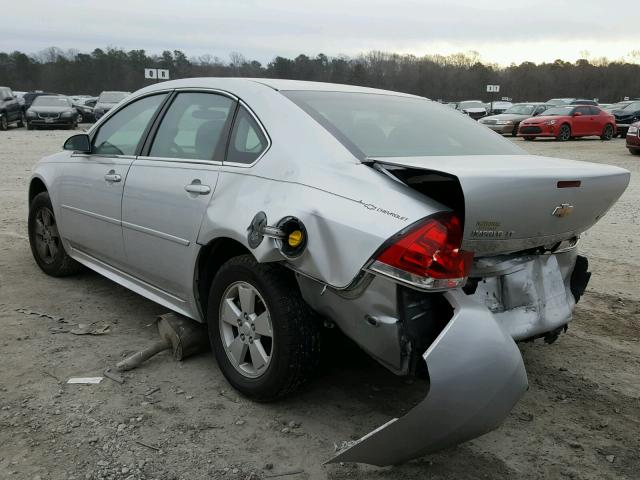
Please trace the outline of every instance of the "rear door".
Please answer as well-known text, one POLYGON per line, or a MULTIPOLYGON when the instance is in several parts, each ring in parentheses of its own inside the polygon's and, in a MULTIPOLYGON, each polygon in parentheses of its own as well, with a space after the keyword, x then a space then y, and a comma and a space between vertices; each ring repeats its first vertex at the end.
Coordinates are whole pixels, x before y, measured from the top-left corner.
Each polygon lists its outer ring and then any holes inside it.
POLYGON ((73 248, 91 256, 117 268, 124 268, 125 260, 121 222, 121 214, 123 189, 129 168, 152 120, 163 102, 167 98, 167 94, 155 94, 132 102, 113 115, 101 125, 93 137, 92 154, 72 154, 67 162, 60 164, 60 174, 56 191, 60 208, 61 231, 73 248))
POLYGON ((141 156, 136 159, 130 169, 125 186, 122 209, 123 235, 128 262, 127 267, 132 275, 184 301, 191 298, 195 260, 198 252, 196 241, 204 213, 214 193, 236 104, 235 98, 222 93, 183 91, 175 94, 165 114, 155 127, 141 156))

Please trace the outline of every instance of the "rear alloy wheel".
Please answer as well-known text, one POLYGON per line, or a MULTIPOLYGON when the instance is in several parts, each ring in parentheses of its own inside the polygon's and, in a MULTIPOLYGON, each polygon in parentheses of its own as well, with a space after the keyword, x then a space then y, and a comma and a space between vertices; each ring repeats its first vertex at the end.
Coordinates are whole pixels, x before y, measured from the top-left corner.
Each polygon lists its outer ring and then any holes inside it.
POLYGON ((613 137, 614 130, 613 125, 609 124, 607 124, 604 128, 603 132, 600 138, 603 140, 607 141, 612 139, 613 137))
POLYGON ((557 141, 562 141, 562 142, 570 140, 571 136, 571 130, 568 124, 563 124, 560 128, 558 132, 558 134, 556 138, 557 141))
POLYGON ((28 229, 30 246, 35 260, 38 265, 46 274, 56 277, 67 276, 81 271, 83 267, 69 256, 63 246, 48 192, 43 192, 35 196, 30 205, 28 221, 28 229))
POLYGON ((8 121, 6 115, 7 114, 0 116, 0 130, 4 131, 8 130, 8 121))
POLYGON ((311 377, 318 363, 320 339, 319 323, 314 313, 301 297, 292 273, 279 265, 258 263, 252 255, 242 255, 231 259, 220 268, 212 282, 208 302, 207 317, 210 342, 218 364, 222 372, 232 386, 247 396, 260 401, 272 401, 294 391, 311 377))

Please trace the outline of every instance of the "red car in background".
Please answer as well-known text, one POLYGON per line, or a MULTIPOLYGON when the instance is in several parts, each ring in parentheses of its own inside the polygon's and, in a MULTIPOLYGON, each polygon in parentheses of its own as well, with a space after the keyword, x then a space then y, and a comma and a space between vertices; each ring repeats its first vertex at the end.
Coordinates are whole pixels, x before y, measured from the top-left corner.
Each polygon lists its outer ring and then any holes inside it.
POLYGON ((634 155, 640 155, 640 122, 637 122, 630 125, 627 131, 626 138, 626 146, 630 152, 634 155))
POLYGON ((518 134, 526 140, 533 140, 537 137, 553 137, 560 141, 567 141, 573 137, 598 136, 604 140, 610 140, 616 133, 616 124, 614 115, 595 106, 587 105, 565 105, 552 107, 539 116, 526 119, 520 123, 518 134))

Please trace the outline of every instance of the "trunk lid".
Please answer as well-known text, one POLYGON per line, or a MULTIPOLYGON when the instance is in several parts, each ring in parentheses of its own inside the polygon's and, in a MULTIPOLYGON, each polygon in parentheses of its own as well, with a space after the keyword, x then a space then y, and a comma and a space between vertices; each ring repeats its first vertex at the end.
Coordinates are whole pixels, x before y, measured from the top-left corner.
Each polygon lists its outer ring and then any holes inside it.
MULTIPOLYGON (((367 159, 382 166, 399 167, 454 176, 460 184, 464 201, 464 221, 463 248, 474 252, 479 256, 513 252, 541 246, 551 246, 559 242, 579 235, 587 230, 605 214, 623 193, 629 183, 630 173, 623 168, 593 163, 558 159, 529 155, 445 156, 395 158, 389 157, 367 159), (580 182, 578 187, 573 183, 559 182, 580 182)), ((422 193, 429 195, 428 187, 422 193)))

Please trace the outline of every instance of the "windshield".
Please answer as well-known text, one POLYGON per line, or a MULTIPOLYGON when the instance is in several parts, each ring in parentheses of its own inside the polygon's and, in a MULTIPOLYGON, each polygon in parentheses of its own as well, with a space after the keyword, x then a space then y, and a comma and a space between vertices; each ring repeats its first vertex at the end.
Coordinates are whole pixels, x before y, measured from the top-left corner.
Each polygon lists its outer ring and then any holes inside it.
POLYGON ((623 110, 628 111, 633 111, 640 110, 640 102, 636 102, 632 103, 623 108, 623 110))
POLYGON ((547 110, 543 112, 544 117, 545 116, 570 116, 572 113, 575 107, 571 106, 565 106, 563 107, 554 107, 547 110))
POLYGON ((571 98, 555 98, 546 102, 547 104, 558 105, 567 104, 573 101, 575 99, 571 98))
POLYGON ((32 105, 35 106, 58 107, 70 107, 71 103, 68 98, 60 96, 39 96, 33 101, 32 105))
POLYGON ((509 114, 532 115, 536 107, 536 105, 519 104, 521 105, 514 105, 506 110, 504 113, 509 114))
POLYGON ((118 103, 130 94, 126 92, 102 92, 98 100, 99 103, 118 103))
POLYGON ((290 99, 318 122, 358 158, 377 157, 474 155, 523 155, 523 150, 474 121, 447 107, 423 98, 361 93, 314 91, 285 91, 281 93, 290 99))
POLYGON ((485 105, 483 103, 475 101, 467 101, 465 102, 460 102, 458 106, 459 109, 462 110, 473 108, 480 108, 485 109, 485 105))

